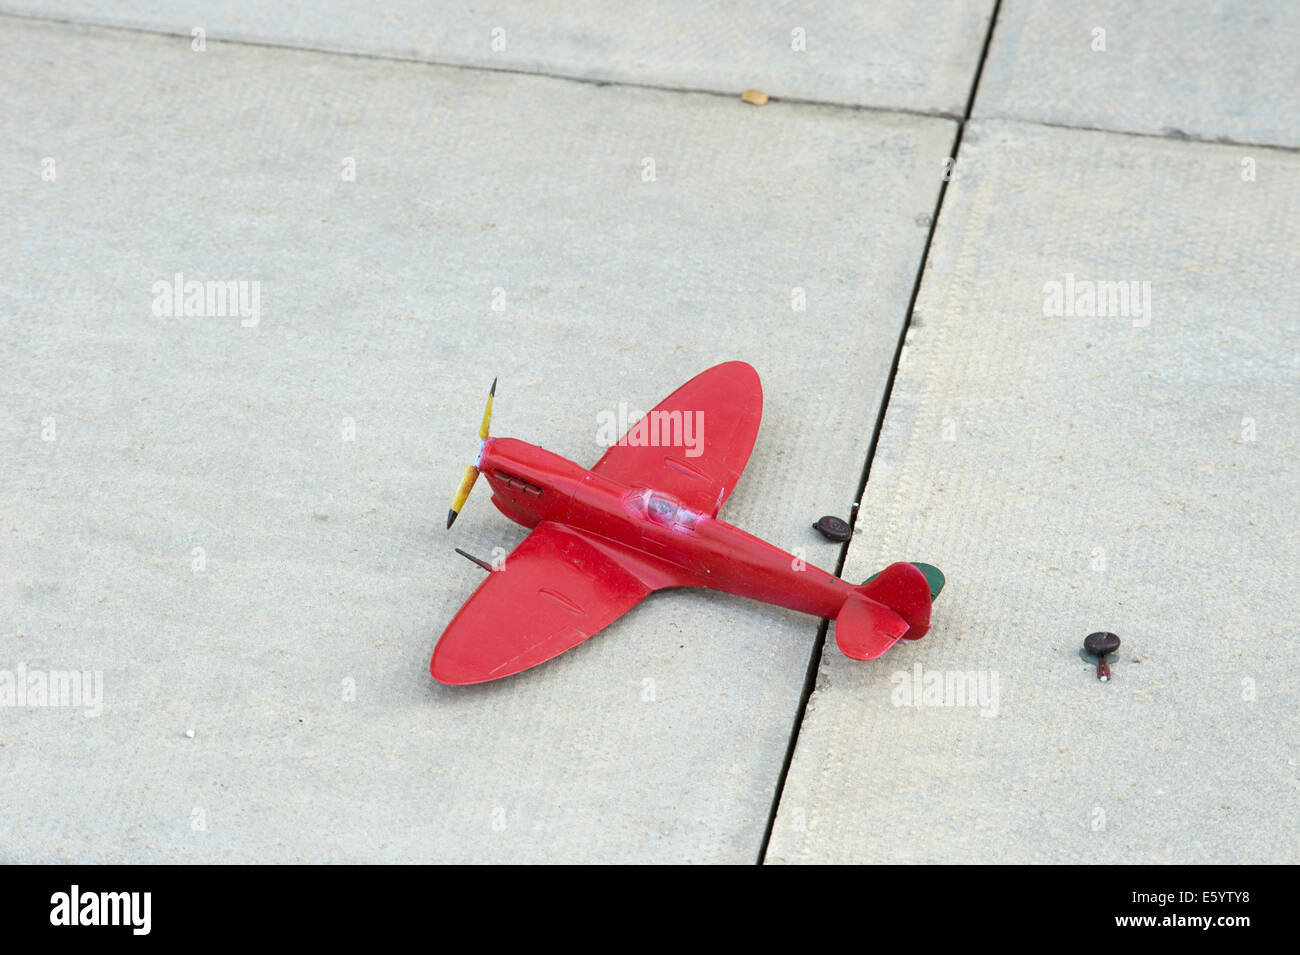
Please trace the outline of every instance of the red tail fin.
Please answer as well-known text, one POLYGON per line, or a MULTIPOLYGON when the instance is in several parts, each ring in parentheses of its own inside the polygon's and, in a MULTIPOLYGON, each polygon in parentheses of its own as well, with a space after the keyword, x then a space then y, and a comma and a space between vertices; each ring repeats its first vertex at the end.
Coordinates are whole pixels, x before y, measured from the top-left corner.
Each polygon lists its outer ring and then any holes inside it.
POLYGON ((910 628, 903 638, 911 640, 919 639, 929 632, 932 602, 930 584, 925 575, 915 564, 904 562, 898 562, 888 566, 871 580, 855 589, 863 595, 890 608, 908 622, 910 628))
POLYGON ((900 562, 891 565, 870 581, 856 588, 857 594, 847 600, 836 618, 836 641, 845 655, 854 659, 868 660, 877 658, 901 638, 918 639, 928 631, 930 623, 931 601, 930 587, 926 576, 911 563, 900 562))

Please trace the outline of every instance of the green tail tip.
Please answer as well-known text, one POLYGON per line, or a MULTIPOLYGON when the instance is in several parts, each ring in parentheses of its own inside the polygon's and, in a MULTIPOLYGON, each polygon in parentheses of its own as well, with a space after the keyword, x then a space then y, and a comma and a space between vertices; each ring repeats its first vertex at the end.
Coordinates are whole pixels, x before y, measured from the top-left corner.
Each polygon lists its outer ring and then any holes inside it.
POLYGON ((932 601, 939 595, 943 588, 945 583, 945 578, 942 572, 937 568, 932 565, 918 562, 912 562, 915 567, 923 573, 927 580, 929 587, 932 601))

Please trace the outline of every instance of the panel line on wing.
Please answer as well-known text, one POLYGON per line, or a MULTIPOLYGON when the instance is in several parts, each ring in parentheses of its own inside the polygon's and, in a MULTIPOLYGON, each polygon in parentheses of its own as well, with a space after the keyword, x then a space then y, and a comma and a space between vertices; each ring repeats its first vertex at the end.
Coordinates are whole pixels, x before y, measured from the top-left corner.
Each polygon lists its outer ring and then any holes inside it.
POLYGON ((585 612, 581 606, 571 600, 561 593, 549 588, 539 588, 538 593, 543 597, 560 606, 566 610, 577 615, 581 615, 585 612))
POLYGON ((670 456, 665 456, 664 461, 665 465, 686 476, 710 485, 714 479, 704 472, 677 458, 670 456))

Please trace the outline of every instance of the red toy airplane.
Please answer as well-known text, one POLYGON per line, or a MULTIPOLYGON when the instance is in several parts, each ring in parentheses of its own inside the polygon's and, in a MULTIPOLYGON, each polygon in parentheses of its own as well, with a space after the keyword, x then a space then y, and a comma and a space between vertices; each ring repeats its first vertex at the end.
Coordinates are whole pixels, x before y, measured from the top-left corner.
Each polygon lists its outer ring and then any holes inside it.
POLYGON ((859 587, 848 583, 716 518, 746 464, 755 442, 762 411, 762 389, 753 367, 738 361, 718 365, 690 380, 639 421, 589 470, 538 447, 511 438, 489 438, 494 380, 480 430, 481 447, 476 463, 468 467, 449 512, 447 526, 452 525, 480 473, 486 473, 496 507, 507 517, 533 530, 498 569, 471 556, 490 573, 446 628, 433 652, 431 674, 443 684, 472 684, 501 678, 537 665, 588 639, 658 589, 682 586, 710 587, 834 620, 837 644, 849 658, 876 659, 901 638, 920 639, 929 629, 932 600, 943 586, 943 574, 926 564, 894 563, 859 587), (688 415, 700 424, 695 445, 685 447, 683 423, 688 415))

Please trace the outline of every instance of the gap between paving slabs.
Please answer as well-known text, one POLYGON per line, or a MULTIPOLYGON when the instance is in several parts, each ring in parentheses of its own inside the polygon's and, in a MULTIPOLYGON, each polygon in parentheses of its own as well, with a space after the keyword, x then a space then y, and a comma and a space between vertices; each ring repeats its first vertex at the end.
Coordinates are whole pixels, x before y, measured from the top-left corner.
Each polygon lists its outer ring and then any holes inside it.
MULTIPOLYGON (((834 574, 842 576, 854 535, 857 531, 858 506, 864 497, 887 413, 903 350, 912 321, 943 204, 960 149, 963 135, 975 102, 984 65, 987 60, 1002 1, 997 0, 990 15, 977 67, 971 83, 963 116, 960 121, 936 201, 901 331, 895 345, 894 355, 854 501, 850 509, 851 536, 841 547, 834 574)), ((814 691, 831 621, 823 620, 819 626, 810 659, 797 716, 792 726, 789 743, 757 861, 763 865, 778 816, 781 799, 798 744, 798 740, 809 702, 814 691)), ((925 560, 925 555, 899 555, 899 560, 925 560)))

